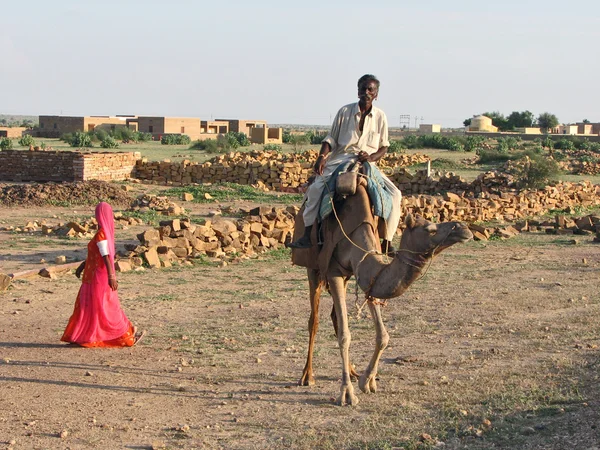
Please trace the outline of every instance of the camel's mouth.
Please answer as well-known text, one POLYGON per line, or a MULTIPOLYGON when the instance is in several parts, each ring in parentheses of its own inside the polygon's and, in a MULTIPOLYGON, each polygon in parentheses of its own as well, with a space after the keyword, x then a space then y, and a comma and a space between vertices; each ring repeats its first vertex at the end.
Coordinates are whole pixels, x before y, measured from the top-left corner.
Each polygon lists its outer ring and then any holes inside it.
POLYGON ((472 233, 467 226, 461 223, 459 223, 454 225, 452 229, 436 248, 435 254, 455 244, 459 243, 463 243, 468 241, 474 237, 472 233))

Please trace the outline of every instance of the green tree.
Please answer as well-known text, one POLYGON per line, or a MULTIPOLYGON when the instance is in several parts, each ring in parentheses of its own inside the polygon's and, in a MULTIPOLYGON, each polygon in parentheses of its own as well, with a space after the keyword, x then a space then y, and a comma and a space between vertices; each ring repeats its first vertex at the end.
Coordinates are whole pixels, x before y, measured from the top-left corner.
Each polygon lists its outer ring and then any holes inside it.
POLYGON ((527 110, 522 112, 514 111, 507 117, 507 126, 509 130, 513 130, 516 128, 521 128, 532 127, 535 119, 535 117, 533 113, 527 110))
POLYGON ((470 118, 463 120, 463 125, 466 127, 470 126, 472 121, 472 119, 470 118))
POLYGON ((538 126, 543 130, 547 132, 550 129, 555 127, 559 125, 559 121, 556 115, 546 112, 539 114, 537 120, 538 126))
POLYGON ((587 119, 583 119, 583 123, 585 124, 589 124, 591 122, 587 119))

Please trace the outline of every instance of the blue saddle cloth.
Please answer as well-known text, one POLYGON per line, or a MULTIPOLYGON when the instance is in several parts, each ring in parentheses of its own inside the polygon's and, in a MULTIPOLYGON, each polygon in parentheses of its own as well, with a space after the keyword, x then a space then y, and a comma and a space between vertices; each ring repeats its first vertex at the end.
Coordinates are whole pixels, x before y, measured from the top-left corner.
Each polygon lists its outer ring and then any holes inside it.
MULTIPOLYGON (((393 205, 392 202, 392 194, 384 182, 383 176, 377 167, 366 161, 363 165, 364 175, 367 180, 367 192, 371 203, 374 209, 374 215, 380 217, 387 221, 391 213, 393 205)), ((327 182, 321 198, 319 213, 319 218, 321 222, 332 213, 333 207, 333 201, 335 194, 336 181, 339 174, 346 171, 355 161, 350 161, 341 164, 337 167, 327 182)))

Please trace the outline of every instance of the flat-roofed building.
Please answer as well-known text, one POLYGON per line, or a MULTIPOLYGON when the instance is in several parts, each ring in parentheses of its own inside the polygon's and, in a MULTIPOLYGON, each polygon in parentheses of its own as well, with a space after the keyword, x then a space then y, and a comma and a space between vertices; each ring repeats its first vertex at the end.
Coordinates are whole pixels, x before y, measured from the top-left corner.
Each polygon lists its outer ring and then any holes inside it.
POLYGON ((137 119, 138 131, 143 132, 151 133, 154 138, 159 138, 165 134, 183 134, 187 135, 193 140, 198 139, 201 134, 201 122, 199 118, 191 118, 148 116, 139 116, 137 119))
POLYGON ((217 119, 217 121, 225 121, 229 123, 229 131, 234 132, 242 132, 250 138, 252 128, 267 128, 267 122, 260 120, 249 120, 227 119, 217 119))
POLYGON ((99 129, 109 130, 127 126, 127 119, 133 116, 67 116, 41 115, 39 118, 39 125, 34 134, 39 137, 43 137, 54 138, 59 137, 66 133, 83 132, 90 132, 99 129))

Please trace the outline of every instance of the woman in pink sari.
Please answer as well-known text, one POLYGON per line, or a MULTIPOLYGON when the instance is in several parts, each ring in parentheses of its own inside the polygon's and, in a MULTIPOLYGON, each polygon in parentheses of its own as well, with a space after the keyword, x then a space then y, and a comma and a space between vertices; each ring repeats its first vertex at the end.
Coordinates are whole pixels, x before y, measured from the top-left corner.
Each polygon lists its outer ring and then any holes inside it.
POLYGON ((61 339, 63 341, 77 344, 84 347, 115 347, 134 346, 141 336, 136 336, 136 328, 130 322, 121 308, 117 292, 118 285, 114 267, 115 246, 114 239, 114 215, 111 207, 108 203, 102 202, 96 206, 95 215, 98 225, 98 231, 94 237, 88 244, 88 252, 86 261, 79 266, 76 272, 78 279, 83 274, 82 284, 78 294, 73 313, 61 339))

